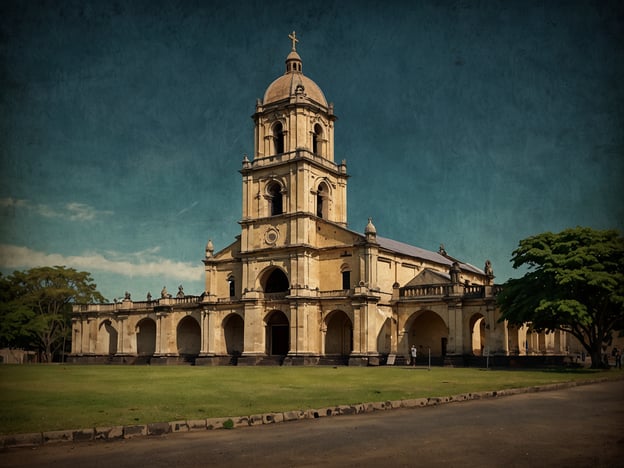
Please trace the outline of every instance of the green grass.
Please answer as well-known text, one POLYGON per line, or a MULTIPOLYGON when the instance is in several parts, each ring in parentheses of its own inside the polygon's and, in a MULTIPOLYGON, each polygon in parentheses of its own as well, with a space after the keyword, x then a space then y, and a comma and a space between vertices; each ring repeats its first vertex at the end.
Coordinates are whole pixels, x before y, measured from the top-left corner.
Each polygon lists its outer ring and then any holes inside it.
POLYGON ((145 423, 227 416, 237 416, 348 404, 436 396, 445 396, 470 392, 511 388, 608 376, 617 377, 619 373, 584 370, 565 371, 523 370, 489 370, 448 368, 414 369, 395 367, 362 368, 338 367, 203 367, 178 366, 158 367, 141 366, 2 365, 0 369, 0 433, 5 434, 145 423))

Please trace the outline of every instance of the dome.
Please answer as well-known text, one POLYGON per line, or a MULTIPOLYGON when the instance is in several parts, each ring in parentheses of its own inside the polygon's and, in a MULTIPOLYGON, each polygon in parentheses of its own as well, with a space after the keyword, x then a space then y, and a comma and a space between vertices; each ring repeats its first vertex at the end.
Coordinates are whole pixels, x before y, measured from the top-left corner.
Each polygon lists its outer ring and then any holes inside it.
POLYGON ((309 99, 327 108, 327 102, 323 93, 317 84, 302 73, 302 62, 300 56, 293 48, 286 59, 286 70, 285 74, 278 78, 269 85, 264 95, 263 105, 287 99, 298 94, 302 94, 309 99))
POLYGON ((264 96, 263 103, 265 105, 288 98, 297 94, 297 87, 302 86, 302 90, 308 98, 326 107, 327 107, 327 102, 323 93, 315 82, 300 73, 290 73, 282 76, 274 81, 267 89, 264 96))

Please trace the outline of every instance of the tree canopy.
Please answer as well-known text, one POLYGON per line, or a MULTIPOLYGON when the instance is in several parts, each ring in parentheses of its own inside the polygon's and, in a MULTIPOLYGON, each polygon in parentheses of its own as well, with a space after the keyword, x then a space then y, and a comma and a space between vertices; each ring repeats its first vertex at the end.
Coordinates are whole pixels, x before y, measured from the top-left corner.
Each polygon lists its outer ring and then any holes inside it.
POLYGON ((61 266, 34 268, 23 272, 17 271, 8 277, 0 276, 0 345, 5 346, 39 350, 42 362, 50 362, 56 354, 63 353, 71 337, 71 303, 105 302, 105 298, 98 292, 90 274, 61 266))
POLYGON ((577 338, 592 358, 592 367, 601 367, 603 347, 611 343, 613 332, 624 328, 624 239, 617 230, 596 230, 584 227, 576 227, 557 233, 546 232, 521 240, 512 255, 513 268, 528 267, 527 273, 519 279, 510 279, 504 284, 498 299, 503 319, 514 325, 529 324, 534 331, 545 331, 564 330, 577 338))

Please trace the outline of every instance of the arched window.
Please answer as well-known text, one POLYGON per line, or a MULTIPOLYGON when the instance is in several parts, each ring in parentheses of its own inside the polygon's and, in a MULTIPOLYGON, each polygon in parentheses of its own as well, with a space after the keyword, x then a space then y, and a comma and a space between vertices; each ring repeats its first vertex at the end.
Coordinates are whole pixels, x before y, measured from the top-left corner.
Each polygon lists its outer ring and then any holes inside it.
POLYGON ((236 294, 235 279, 233 275, 229 275, 227 280, 229 287, 229 297, 235 297, 236 294))
POLYGON ((276 267, 266 278, 265 284, 263 286, 264 292, 268 293, 287 292, 289 289, 289 281, 287 277, 283 271, 276 267))
POLYGON ((319 184, 317 189, 316 202, 316 214, 318 217, 326 219, 328 216, 329 192, 327 185, 323 182, 319 184))
POLYGON ((274 141, 275 153, 276 154, 284 153, 284 135, 282 123, 278 122, 273 126, 273 137, 274 141))
POLYGON ((312 149, 313 153, 318 154, 322 154, 322 141, 323 129, 321 125, 317 124, 314 127, 314 131, 312 137, 312 149))
POLYGON ((269 202, 269 211, 271 216, 279 215, 283 213, 283 197, 281 192, 281 188, 280 183, 274 182, 269 185, 267 189, 269 202))

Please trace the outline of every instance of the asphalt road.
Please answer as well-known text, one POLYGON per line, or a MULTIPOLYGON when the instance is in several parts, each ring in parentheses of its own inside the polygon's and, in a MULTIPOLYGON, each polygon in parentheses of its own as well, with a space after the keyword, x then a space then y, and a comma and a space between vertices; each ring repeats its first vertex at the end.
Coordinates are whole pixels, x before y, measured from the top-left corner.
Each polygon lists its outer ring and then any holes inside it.
POLYGON ((624 379, 614 382, 587 385, 561 390, 449 404, 433 407, 384 411, 351 416, 342 416, 230 430, 170 434, 155 438, 140 438, 122 441, 64 444, 34 448, 11 449, 0 453, 0 467, 130 467, 135 468, 224 466, 231 467, 356 467, 382 466, 465 467, 612 467, 624 465, 624 379))

